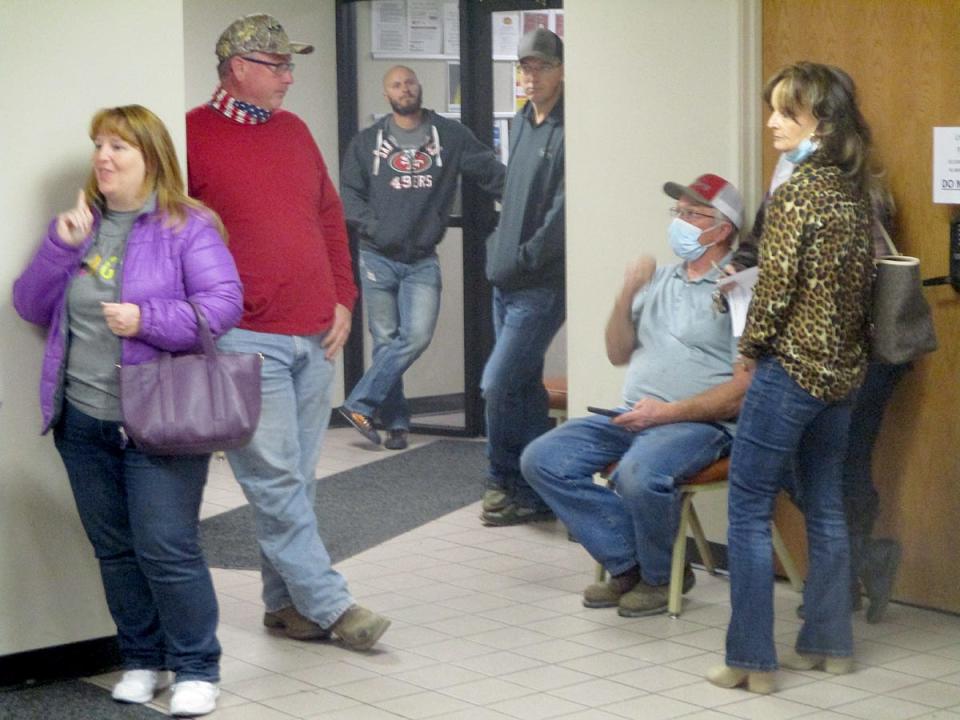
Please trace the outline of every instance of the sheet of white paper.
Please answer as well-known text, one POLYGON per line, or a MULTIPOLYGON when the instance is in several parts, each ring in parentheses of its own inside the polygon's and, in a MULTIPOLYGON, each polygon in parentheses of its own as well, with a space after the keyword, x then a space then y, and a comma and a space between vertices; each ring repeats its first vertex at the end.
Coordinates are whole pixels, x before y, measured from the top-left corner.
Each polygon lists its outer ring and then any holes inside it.
POLYGON ((718 285, 726 290, 726 296, 730 311, 732 329, 734 337, 740 337, 743 332, 754 286, 758 276, 758 267, 755 266, 718 280, 718 285))

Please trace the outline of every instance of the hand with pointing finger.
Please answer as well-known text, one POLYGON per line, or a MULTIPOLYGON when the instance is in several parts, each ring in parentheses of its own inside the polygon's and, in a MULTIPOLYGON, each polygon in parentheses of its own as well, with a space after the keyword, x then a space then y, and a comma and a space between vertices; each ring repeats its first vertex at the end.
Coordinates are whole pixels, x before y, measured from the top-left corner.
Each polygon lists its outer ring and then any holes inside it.
POLYGON ((79 190, 76 205, 71 209, 59 214, 56 220, 56 231, 59 238, 66 244, 74 247, 79 246, 90 233, 93 223, 93 215, 87 203, 84 191, 79 190))

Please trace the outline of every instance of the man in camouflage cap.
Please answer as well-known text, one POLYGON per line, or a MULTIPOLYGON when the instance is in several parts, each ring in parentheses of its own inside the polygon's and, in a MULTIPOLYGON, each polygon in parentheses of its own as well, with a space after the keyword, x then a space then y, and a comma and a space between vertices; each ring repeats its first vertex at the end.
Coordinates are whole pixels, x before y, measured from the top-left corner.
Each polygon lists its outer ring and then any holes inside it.
POLYGON ((229 233, 230 246, 244 285, 244 314, 239 326, 219 339, 221 350, 262 354, 262 407, 258 430, 248 447, 226 453, 233 471, 254 511, 261 558, 265 625, 300 640, 323 639, 335 634, 349 649, 366 650, 373 646, 390 624, 386 618, 355 605, 344 577, 335 571, 319 534, 313 505, 316 489, 315 468, 331 410, 336 355, 347 339, 356 294, 342 205, 309 128, 299 117, 280 108, 293 79, 292 54, 312 53, 313 46, 290 41, 279 21, 261 13, 234 20, 215 44, 220 82, 211 101, 187 113, 187 138, 190 194, 217 211, 229 233))
POLYGON ((265 14, 253 14, 235 20, 221 35, 216 45, 216 54, 220 63, 234 56, 254 52, 284 55, 295 54, 308 54, 314 52, 314 46, 305 43, 290 41, 281 24, 272 16, 265 14))

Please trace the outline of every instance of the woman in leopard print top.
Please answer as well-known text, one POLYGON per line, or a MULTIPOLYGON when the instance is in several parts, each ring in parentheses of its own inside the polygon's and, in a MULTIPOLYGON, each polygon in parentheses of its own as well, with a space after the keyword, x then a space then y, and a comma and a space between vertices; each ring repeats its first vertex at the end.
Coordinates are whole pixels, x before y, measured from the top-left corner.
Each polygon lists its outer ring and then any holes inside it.
POLYGON ((849 585, 839 579, 849 577, 849 551, 841 491, 841 474, 851 410, 850 397, 862 380, 867 360, 868 309, 872 283, 871 196, 878 191, 870 162, 871 134, 858 108, 854 84, 846 73, 832 66, 803 62, 784 68, 769 81, 763 94, 772 111, 767 125, 772 130, 774 147, 797 165, 791 177, 775 190, 767 207, 760 250, 760 273, 740 347, 741 361, 755 371, 741 410, 730 466, 728 550, 732 612, 726 640, 726 664, 710 671, 707 679, 726 688, 742 685, 756 692, 772 692, 778 662, 773 637, 773 577, 770 522, 776 495, 784 488, 797 498, 806 519, 810 565, 804 598, 807 617, 796 641, 796 657, 780 659, 784 666, 849 672, 853 655, 849 585))

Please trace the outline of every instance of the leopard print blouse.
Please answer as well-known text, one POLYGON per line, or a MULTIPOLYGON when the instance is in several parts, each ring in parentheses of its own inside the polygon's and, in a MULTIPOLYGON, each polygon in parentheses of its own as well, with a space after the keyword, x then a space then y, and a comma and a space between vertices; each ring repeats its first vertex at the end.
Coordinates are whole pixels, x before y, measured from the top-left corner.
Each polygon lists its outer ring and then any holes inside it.
POLYGON ((856 196, 839 168, 825 163, 816 154, 796 168, 791 178, 775 191, 768 204, 760 247, 759 275, 739 350, 743 356, 756 359, 766 355, 775 357, 792 379, 813 396, 827 402, 836 402, 848 396, 862 381, 868 355, 869 310, 874 271, 869 202, 856 196))

